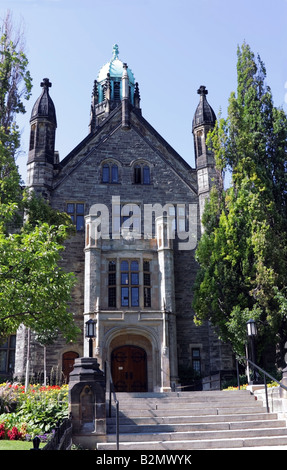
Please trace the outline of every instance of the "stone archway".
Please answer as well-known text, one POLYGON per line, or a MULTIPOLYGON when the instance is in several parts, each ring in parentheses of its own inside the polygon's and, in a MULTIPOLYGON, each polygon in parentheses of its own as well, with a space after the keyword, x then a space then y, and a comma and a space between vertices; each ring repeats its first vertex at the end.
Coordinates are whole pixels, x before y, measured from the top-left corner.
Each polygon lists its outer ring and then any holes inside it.
MULTIPOLYGON (((145 384, 145 391, 156 391, 160 389, 160 354, 155 340, 151 336, 151 339, 144 335, 140 334, 135 329, 126 329, 125 332, 113 332, 109 339, 107 337, 107 344, 106 357, 110 364, 111 370, 112 372, 112 357, 114 352, 122 354, 126 354, 127 352, 135 358, 133 359, 139 360, 142 356, 142 363, 141 367, 146 369, 145 376, 143 381, 145 384), (128 347, 129 349, 125 351, 123 347, 128 347)), ((133 376, 128 377, 135 377, 133 369, 131 370, 125 370, 125 372, 132 372, 133 376)), ((122 367, 122 365, 118 363, 117 367, 122 367)), ((142 381, 138 377, 136 380, 142 381)))

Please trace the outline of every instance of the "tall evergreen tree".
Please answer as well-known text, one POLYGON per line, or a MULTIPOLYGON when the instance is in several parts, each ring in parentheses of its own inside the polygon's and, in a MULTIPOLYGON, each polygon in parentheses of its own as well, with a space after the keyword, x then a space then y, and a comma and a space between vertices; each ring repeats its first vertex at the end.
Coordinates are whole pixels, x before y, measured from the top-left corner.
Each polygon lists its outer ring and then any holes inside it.
MULTIPOLYGON (((238 50, 237 75, 238 81, 237 92, 230 95, 227 119, 218 119, 215 128, 209 136, 209 145, 213 148, 218 169, 223 173, 228 169, 232 171, 232 186, 226 191, 214 187, 204 213, 205 232, 198 245, 197 257, 200 267, 195 286, 193 306, 196 314, 195 321, 199 323, 205 319, 209 319, 218 331, 221 338, 229 342, 237 353, 243 354, 246 337, 246 322, 251 318, 257 321, 261 348, 266 347, 267 341, 278 342, 282 352, 287 336, 287 173, 287 119, 283 110, 274 107, 270 88, 266 84, 266 70, 260 57, 256 57, 248 45, 244 43, 238 50)), ((279 365, 283 357, 281 353, 279 365)))

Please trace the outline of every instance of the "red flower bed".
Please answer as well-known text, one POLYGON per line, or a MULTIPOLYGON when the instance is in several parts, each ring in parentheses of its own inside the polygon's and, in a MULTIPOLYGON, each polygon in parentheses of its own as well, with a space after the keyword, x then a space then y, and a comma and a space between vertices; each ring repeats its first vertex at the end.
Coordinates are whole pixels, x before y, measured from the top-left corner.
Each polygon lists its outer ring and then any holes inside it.
POLYGON ((0 425, 0 439, 5 439, 6 437, 7 436, 9 440, 22 440, 24 436, 23 435, 17 428, 16 426, 12 427, 12 429, 11 430, 7 430, 5 429, 5 425, 6 424, 2 423, 0 425))
POLYGON ((23 436, 21 432, 19 431, 18 430, 16 426, 15 426, 11 429, 13 430, 8 430, 7 435, 10 441, 11 440, 19 440, 23 439, 23 436))

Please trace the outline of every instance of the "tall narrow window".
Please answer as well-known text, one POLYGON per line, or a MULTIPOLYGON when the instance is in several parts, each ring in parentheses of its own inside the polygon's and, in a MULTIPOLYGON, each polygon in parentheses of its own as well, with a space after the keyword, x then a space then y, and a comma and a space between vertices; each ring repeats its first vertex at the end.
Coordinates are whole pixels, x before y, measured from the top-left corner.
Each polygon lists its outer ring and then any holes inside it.
POLYGON ((150 184, 150 168, 148 166, 144 166, 143 169, 143 184, 150 184))
POLYGON ((108 306, 114 308, 116 307, 116 261, 112 260, 113 261, 109 261, 108 283, 108 306))
POLYGON ((72 221, 76 226, 77 231, 83 231, 84 229, 84 204, 82 203, 67 203, 67 212, 70 216, 72 220, 72 221))
POLYGON ((201 156, 203 152, 202 143, 202 132, 198 132, 197 137, 197 144, 198 156, 201 156))
POLYGON ((131 306, 135 306, 135 307, 139 306, 139 266, 138 261, 132 261, 130 266, 131 272, 131 306))
POLYGON ((198 348, 192 348, 192 369, 196 372, 200 374, 201 372, 201 366, 200 349, 198 348))
POLYGON ((118 183, 118 166, 115 164, 113 164, 111 168, 111 183, 118 183))
POLYGON ((134 180, 135 184, 141 184, 141 167, 139 166, 135 166, 134 171, 134 180))
POLYGON ((143 270, 144 290, 144 307, 151 307, 151 281, 150 266, 150 262, 145 260, 144 260, 143 265, 143 270))
POLYGON ((121 262, 121 305, 127 307, 131 306, 132 307, 139 307, 139 265, 138 261, 134 260, 130 261, 125 260, 121 262))
POLYGON ((108 164, 104 164, 106 165, 103 165, 102 170, 102 182, 105 183, 109 183, 110 171, 109 165, 108 164))
POLYGON ((114 82, 114 100, 116 101, 120 101, 120 82, 114 82))
POLYGON ((30 143, 29 150, 35 149, 34 148, 35 144, 35 140, 36 126, 34 123, 31 127, 30 138, 30 143))

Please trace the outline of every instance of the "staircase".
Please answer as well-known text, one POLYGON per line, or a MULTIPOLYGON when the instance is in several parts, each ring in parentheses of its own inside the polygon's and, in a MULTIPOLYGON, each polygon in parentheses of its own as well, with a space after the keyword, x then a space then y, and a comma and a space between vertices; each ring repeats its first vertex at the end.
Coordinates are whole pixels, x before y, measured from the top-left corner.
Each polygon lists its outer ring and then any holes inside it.
MULTIPOLYGON (((261 402, 257 401, 253 395, 246 390, 238 391, 224 391, 157 393, 117 393, 120 411, 120 450, 190 450, 225 449, 270 448, 275 449, 287 445, 287 432, 286 421, 279 419, 276 413, 267 413, 261 402)), ((116 436, 115 411, 113 410, 112 417, 107 419, 107 437, 106 442, 97 444, 97 450, 116 450, 116 436)))

